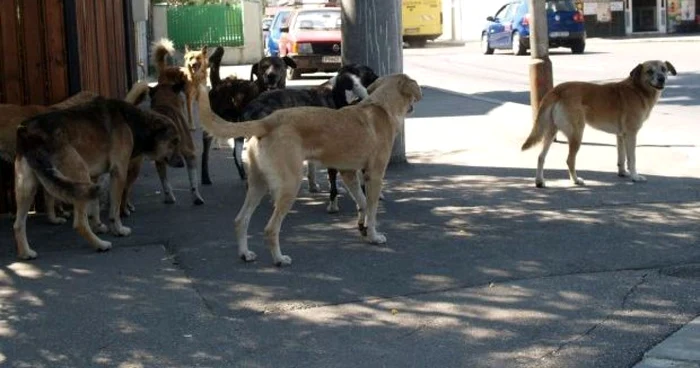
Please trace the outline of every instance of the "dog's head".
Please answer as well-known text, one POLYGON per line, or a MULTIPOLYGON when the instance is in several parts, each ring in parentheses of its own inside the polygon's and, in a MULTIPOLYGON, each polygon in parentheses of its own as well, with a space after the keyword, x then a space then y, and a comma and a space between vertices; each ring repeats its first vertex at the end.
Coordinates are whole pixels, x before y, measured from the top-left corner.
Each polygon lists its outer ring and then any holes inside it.
POLYGON ((381 94, 384 96, 377 96, 377 99, 383 100, 390 99, 395 99, 395 97, 389 94, 398 94, 407 101, 406 111, 402 111, 403 114, 410 114, 413 110, 413 105, 422 99, 422 92, 418 83, 407 75, 402 73, 398 73, 378 78, 378 79, 367 88, 371 98, 373 94, 381 94))
POLYGON ((338 75, 345 73, 349 73, 354 75, 358 77, 364 87, 367 87, 377 80, 379 78, 372 68, 368 66, 360 64, 351 63, 343 66, 338 70, 338 75))
POLYGON ((654 60, 650 60, 637 65, 630 73, 630 77, 636 82, 641 84, 642 86, 647 87, 648 86, 658 91, 663 90, 668 76, 670 74, 674 76, 677 75, 675 67, 668 61, 654 60))
POLYGON ((251 81, 254 75, 261 90, 261 92, 269 90, 282 89, 286 87, 287 68, 296 68, 297 66, 293 59, 287 56, 281 57, 272 56, 274 57, 265 57, 251 67, 251 81))
POLYGON ((192 75, 199 74, 205 72, 208 67, 208 58, 207 54, 208 50, 206 45, 198 50, 191 50, 188 45, 185 45, 185 52, 184 56, 185 66, 190 72, 192 75))
POLYGON ((155 161, 166 161, 172 166, 179 167, 185 165, 179 163, 183 161, 180 152, 180 136, 174 122, 168 117, 152 110, 148 111, 149 117, 149 142, 148 156, 155 161))
POLYGON ((211 89, 209 92, 210 105, 213 111, 227 121, 240 121, 243 110, 248 104, 260 94, 259 86, 254 82, 246 80, 238 79, 234 77, 228 77, 222 81, 219 85, 211 89))

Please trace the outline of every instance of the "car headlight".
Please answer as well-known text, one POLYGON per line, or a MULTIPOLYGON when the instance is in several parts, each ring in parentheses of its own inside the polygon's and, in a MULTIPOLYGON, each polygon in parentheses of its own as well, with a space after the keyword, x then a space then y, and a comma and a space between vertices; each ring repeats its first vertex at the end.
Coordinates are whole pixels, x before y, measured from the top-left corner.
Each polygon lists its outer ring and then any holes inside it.
POLYGON ((297 46, 297 52, 300 54, 311 54, 314 52, 313 51, 311 43, 298 43, 297 46))

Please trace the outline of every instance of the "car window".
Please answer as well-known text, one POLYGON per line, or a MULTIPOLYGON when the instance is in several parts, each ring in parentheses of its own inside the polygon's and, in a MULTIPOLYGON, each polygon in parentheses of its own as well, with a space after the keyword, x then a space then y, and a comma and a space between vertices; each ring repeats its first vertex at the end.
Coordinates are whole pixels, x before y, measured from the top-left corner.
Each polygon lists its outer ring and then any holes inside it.
POLYGON ((508 8, 502 20, 508 22, 512 21, 515 16, 520 5, 520 3, 511 3, 508 7, 508 8))
POLYGON ((273 26, 270 28, 277 29, 278 29, 288 22, 291 12, 289 11, 280 11, 277 17, 275 18, 273 26))
POLYGON ((504 16, 508 10, 508 9, 510 6, 510 4, 506 4, 499 9, 494 17, 494 18, 499 20, 503 19, 504 16))
POLYGON ((576 7, 571 0, 548 0, 546 3, 547 11, 577 11, 576 7))
POLYGON ((300 12, 297 17, 294 25, 295 29, 306 30, 315 30, 319 31, 330 30, 339 30, 341 27, 341 15, 340 11, 326 10, 318 10, 316 11, 310 11, 300 12))

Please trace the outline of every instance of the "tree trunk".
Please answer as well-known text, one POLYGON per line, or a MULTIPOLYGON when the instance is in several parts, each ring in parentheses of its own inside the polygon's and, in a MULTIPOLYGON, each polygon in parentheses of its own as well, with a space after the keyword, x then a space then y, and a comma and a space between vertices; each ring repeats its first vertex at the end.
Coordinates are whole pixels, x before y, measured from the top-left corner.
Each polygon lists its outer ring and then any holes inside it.
MULTIPOLYGON (((342 52, 343 64, 352 63, 358 63, 370 66, 379 76, 403 72, 403 54, 401 0, 341 0, 342 12, 342 52)), ((406 163, 406 158, 404 132, 402 128, 395 140, 390 163, 406 163)))

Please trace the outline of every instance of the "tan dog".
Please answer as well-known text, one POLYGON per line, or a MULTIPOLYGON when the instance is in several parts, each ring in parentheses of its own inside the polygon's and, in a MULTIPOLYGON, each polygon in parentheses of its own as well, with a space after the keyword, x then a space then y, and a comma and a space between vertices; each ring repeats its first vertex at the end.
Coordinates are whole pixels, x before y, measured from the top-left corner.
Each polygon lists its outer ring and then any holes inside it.
POLYGON ((179 137, 173 122, 163 115, 148 111, 143 111, 128 102, 99 97, 85 104, 36 116, 21 123, 17 130, 17 151, 15 159, 15 186, 17 206, 17 213, 14 225, 14 233, 19 257, 23 259, 35 258, 37 254, 28 244, 26 233, 26 218, 38 186, 42 186, 53 196, 63 201, 72 203, 74 210, 74 228, 98 250, 108 250, 112 244, 98 238, 88 224, 89 208, 94 222, 93 227, 100 230, 105 226, 99 222, 99 203, 96 199, 99 189, 95 182, 101 174, 110 173, 110 228, 113 234, 126 237, 132 231, 121 224, 119 209, 131 157, 145 154, 156 160, 161 160, 172 156, 177 148, 179 137))
POLYGON ((561 131, 567 136, 569 144, 569 152, 567 163, 570 178, 575 185, 584 185, 583 179, 577 176, 575 167, 576 155, 581 145, 583 132, 586 124, 599 130, 617 135, 618 165, 618 176, 629 177, 635 182, 646 181, 644 177, 638 174, 636 167, 636 137, 644 122, 646 121, 664 89, 668 74, 677 75, 673 65, 667 61, 652 60, 637 65, 623 81, 601 85, 583 82, 572 82, 562 83, 545 95, 539 108, 537 118, 530 134, 521 150, 525 150, 544 140, 542 150, 538 158, 536 177, 536 187, 545 187, 543 172, 545 158, 557 131, 561 131), (626 160, 629 173, 625 167, 626 160))
POLYGON ((164 38, 153 43, 152 57, 155 65, 159 83, 166 82, 173 84, 179 83, 180 79, 180 74, 183 72, 187 79, 184 91, 186 99, 187 121, 190 130, 195 130, 192 108, 193 102, 197 100, 200 85, 206 85, 208 65, 207 47, 205 46, 198 50, 190 50, 188 46, 185 46, 184 67, 167 66, 164 58, 168 55, 172 56, 175 52, 173 44, 170 40, 164 38))
MULTIPOLYGON (((67 108, 81 104, 92 100, 99 95, 95 93, 87 91, 82 91, 59 103, 50 106, 36 105, 24 105, 0 104, 0 159, 9 163, 13 163, 15 158, 16 150, 17 129, 21 122, 37 115, 49 112, 54 110, 67 108)), ((44 190, 44 194, 47 216, 50 223, 57 224, 65 223, 66 219, 56 215, 56 205, 53 197, 44 190)))
POLYGON ((296 107, 277 111, 262 119, 234 124, 228 124, 211 111, 206 91, 202 88, 199 101, 202 127, 215 137, 226 138, 247 137, 249 144, 247 149, 249 172, 246 199, 235 220, 240 257, 246 261, 256 260, 256 254, 250 251, 247 244, 247 232, 250 219, 264 195, 270 190, 274 203, 274 212, 265 229, 265 235, 275 264, 279 266, 291 264, 291 258, 280 253, 279 234, 283 219, 292 207, 300 187, 304 160, 315 160, 328 167, 337 168, 358 206, 358 226, 368 242, 377 244, 386 243, 386 237, 376 231, 376 215, 382 182, 389 159, 395 137, 402 127, 403 118, 412 110, 412 104, 423 98, 419 85, 405 74, 395 74, 378 79, 368 88, 369 96, 359 103, 338 110, 320 107, 296 107), (356 174, 357 170, 364 170, 367 198, 363 194, 356 174), (331 139, 327 137, 342 137, 342 139, 331 139))

